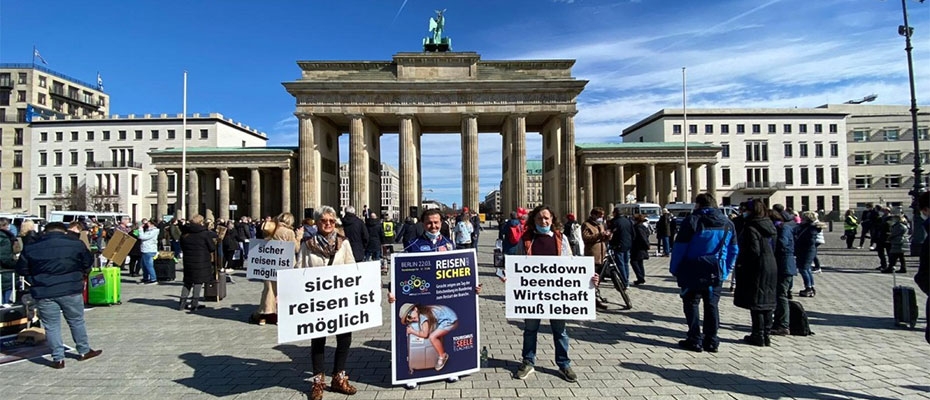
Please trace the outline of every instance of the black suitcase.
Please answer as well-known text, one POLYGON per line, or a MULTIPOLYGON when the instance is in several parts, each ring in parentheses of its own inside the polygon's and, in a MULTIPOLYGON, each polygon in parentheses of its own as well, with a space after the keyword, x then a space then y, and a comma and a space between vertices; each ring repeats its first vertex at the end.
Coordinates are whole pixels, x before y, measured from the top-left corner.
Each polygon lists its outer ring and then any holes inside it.
POLYGON ((226 288, 227 278, 226 273, 220 272, 218 275, 218 279, 214 281, 206 283, 204 291, 204 297, 206 301, 220 301, 226 297, 226 288))
POLYGON ((0 336, 14 335, 28 327, 28 322, 26 310, 24 305, 20 304, 5 308, 0 308, 0 336))
POLYGON ((176 278, 176 262, 172 259, 154 259, 154 267, 157 281, 174 281, 176 278))
POLYGON ((896 274, 892 272, 893 280, 893 302, 895 325, 904 324, 911 328, 915 327, 918 317, 918 310, 916 294, 914 288, 907 286, 900 286, 896 284, 896 274))

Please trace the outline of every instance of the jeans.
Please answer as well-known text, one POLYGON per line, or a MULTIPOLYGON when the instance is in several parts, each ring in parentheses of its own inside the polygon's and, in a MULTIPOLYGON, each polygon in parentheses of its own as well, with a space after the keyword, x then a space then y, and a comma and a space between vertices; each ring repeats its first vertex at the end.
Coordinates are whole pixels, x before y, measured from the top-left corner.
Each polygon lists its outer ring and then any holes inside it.
POLYGON ((615 262, 617 266, 620 273, 620 277, 625 288, 629 286, 630 253, 630 251, 624 251, 614 250, 615 258, 615 262))
POLYGON ((373 251, 371 250, 366 250, 365 253, 365 259, 368 260, 377 261, 381 259, 382 257, 382 252, 380 248, 380 246, 378 249, 373 251))
MULTIPOLYGON (((568 355, 569 341, 565 320, 550 320, 550 326, 553 337, 556 357, 555 362, 559 368, 564 369, 570 367, 570 360, 568 355)), ((522 360, 535 366, 537 343, 537 336, 540 325, 540 319, 526 319, 523 332, 522 360)))
POLYGON ((91 351, 88 341, 88 336, 85 327, 83 297, 81 293, 71 295, 37 300, 36 305, 42 325, 46 331, 46 337, 49 347, 52 351, 52 359, 57 362, 64 359, 65 351, 61 334, 61 316, 64 315, 69 327, 78 352, 82 355, 91 351))
POLYGON ((181 251, 180 242, 177 240, 171 240, 170 243, 175 258, 180 258, 181 256, 181 251))
POLYGON ((718 305, 720 297, 721 286, 712 287, 697 289, 684 289, 681 295, 683 302, 683 309, 688 327, 687 340, 695 345, 707 347, 715 347, 719 345, 719 339, 717 335, 719 328, 719 312, 718 305), (703 336, 701 330, 700 311, 699 307, 702 300, 704 312, 703 331, 703 336))
POLYGON ((778 279, 777 288, 777 295, 776 308, 774 314, 774 320, 772 328, 775 329, 783 328, 788 329, 790 318, 788 293, 790 293, 792 287, 794 276, 788 276, 780 275, 778 279))
POLYGON ((796 255, 796 263, 798 271, 802 278, 806 290, 814 286, 813 275, 811 269, 811 265, 816 255, 816 248, 813 248, 809 253, 796 255))
POLYGON ((142 253, 141 263, 142 265, 142 273, 143 275, 142 280, 146 282, 151 282, 157 280, 156 274, 154 268, 154 258, 157 253, 142 253))
POLYGON ((670 237, 666 236, 661 238, 660 239, 659 243, 661 247, 661 250, 664 255, 669 255, 671 252, 671 244, 670 237))
POLYGON ((12 303, 11 298, 12 300, 12 289, 8 289, 10 290, 3 290, 2 293, 2 301, 0 301, 0 304, 10 304, 12 303))

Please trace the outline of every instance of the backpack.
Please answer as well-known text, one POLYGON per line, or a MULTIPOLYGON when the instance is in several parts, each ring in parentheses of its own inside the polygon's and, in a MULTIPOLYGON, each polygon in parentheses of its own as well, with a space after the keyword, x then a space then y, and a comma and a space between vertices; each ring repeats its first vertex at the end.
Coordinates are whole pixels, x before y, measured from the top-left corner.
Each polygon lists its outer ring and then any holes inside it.
POLYGON ((789 300, 789 326, 790 334, 797 336, 806 336, 815 334, 810 329, 808 316, 801 303, 793 300, 789 300))
MULTIPOLYGON (((703 255, 695 259, 684 260, 681 267, 678 269, 676 277, 680 287, 685 288, 700 288, 715 287, 721 285, 723 281, 722 277, 723 273, 720 266, 723 251, 729 240, 736 240, 730 236, 731 226, 728 224, 724 226, 724 234, 722 239, 715 250, 709 254, 703 255)), ((695 235, 703 229, 703 225, 699 225, 700 229, 695 229, 695 235)))
POLYGON ((518 224, 515 226, 510 226, 507 235, 507 239, 510 244, 513 245, 517 244, 522 236, 522 224, 518 224))

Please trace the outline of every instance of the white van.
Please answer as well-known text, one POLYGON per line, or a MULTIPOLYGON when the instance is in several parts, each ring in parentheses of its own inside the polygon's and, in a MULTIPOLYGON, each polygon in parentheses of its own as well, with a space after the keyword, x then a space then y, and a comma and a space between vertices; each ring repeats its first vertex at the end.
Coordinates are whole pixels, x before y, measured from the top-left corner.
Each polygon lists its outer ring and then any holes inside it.
POLYGON ((655 226, 660 217, 662 208, 658 204, 641 202, 642 203, 619 203, 614 207, 619 210, 621 215, 633 216, 635 214, 643 214, 646 218, 653 232, 655 230, 655 226))
POLYGON ((34 229, 38 232, 42 226, 46 223, 44 218, 29 214, 15 213, 0 213, 0 218, 6 218, 10 220, 12 225, 13 225, 19 230, 23 221, 27 220, 31 220, 36 224, 34 229))
POLYGON ((123 213, 101 212, 79 211, 51 211, 48 218, 48 222, 62 222, 66 224, 73 221, 82 220, 89 221, 95 218, 100 223, 104 224, 108 223, 116 224, 125 219, 131 219, 130 215, 123 213))
POLYGON ((680 223, 690 215, 694 208, 695 204, 693 203, 668 203, 665 207, 669 212, 672 217, 676 223, 680 223))

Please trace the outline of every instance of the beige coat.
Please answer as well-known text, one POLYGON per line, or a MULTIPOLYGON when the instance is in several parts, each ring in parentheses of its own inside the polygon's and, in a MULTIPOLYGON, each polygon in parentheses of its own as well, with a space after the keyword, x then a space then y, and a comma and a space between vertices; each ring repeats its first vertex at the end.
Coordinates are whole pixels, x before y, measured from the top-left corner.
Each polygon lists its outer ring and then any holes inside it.
MULTIPOLYGON (((307 245, 305 244, 300 247, 297 261, 296 268, 304 268, 324 266, 328 266, 330 261, 312 253, 307 245)), ((351 247, 343 237, 341 240, 340 246, 333 260, 332 265, 355 264, 355 259, 351 247)))
MULTIPOLYGON (((266 280, 264 283, 258 311, 259 314, 277 314, 277 286, 275 281, 270 281, 266 280)), ((275 231, 270 240, 291 241, 295 243, 295 249, 299 250, 302 246, 294 231, 290 227, 280 226, 275 231)), ((294 268, 301 268, 297 264, 294 268)))
POLYGON ((584 245, 584 256, 593 256, 595 264, 600 265, 606 255, 606 245, 607 239, 603 235, 605 228, 603 224, 596 223, 589 218, 582 226, 582 237, 584 245))

